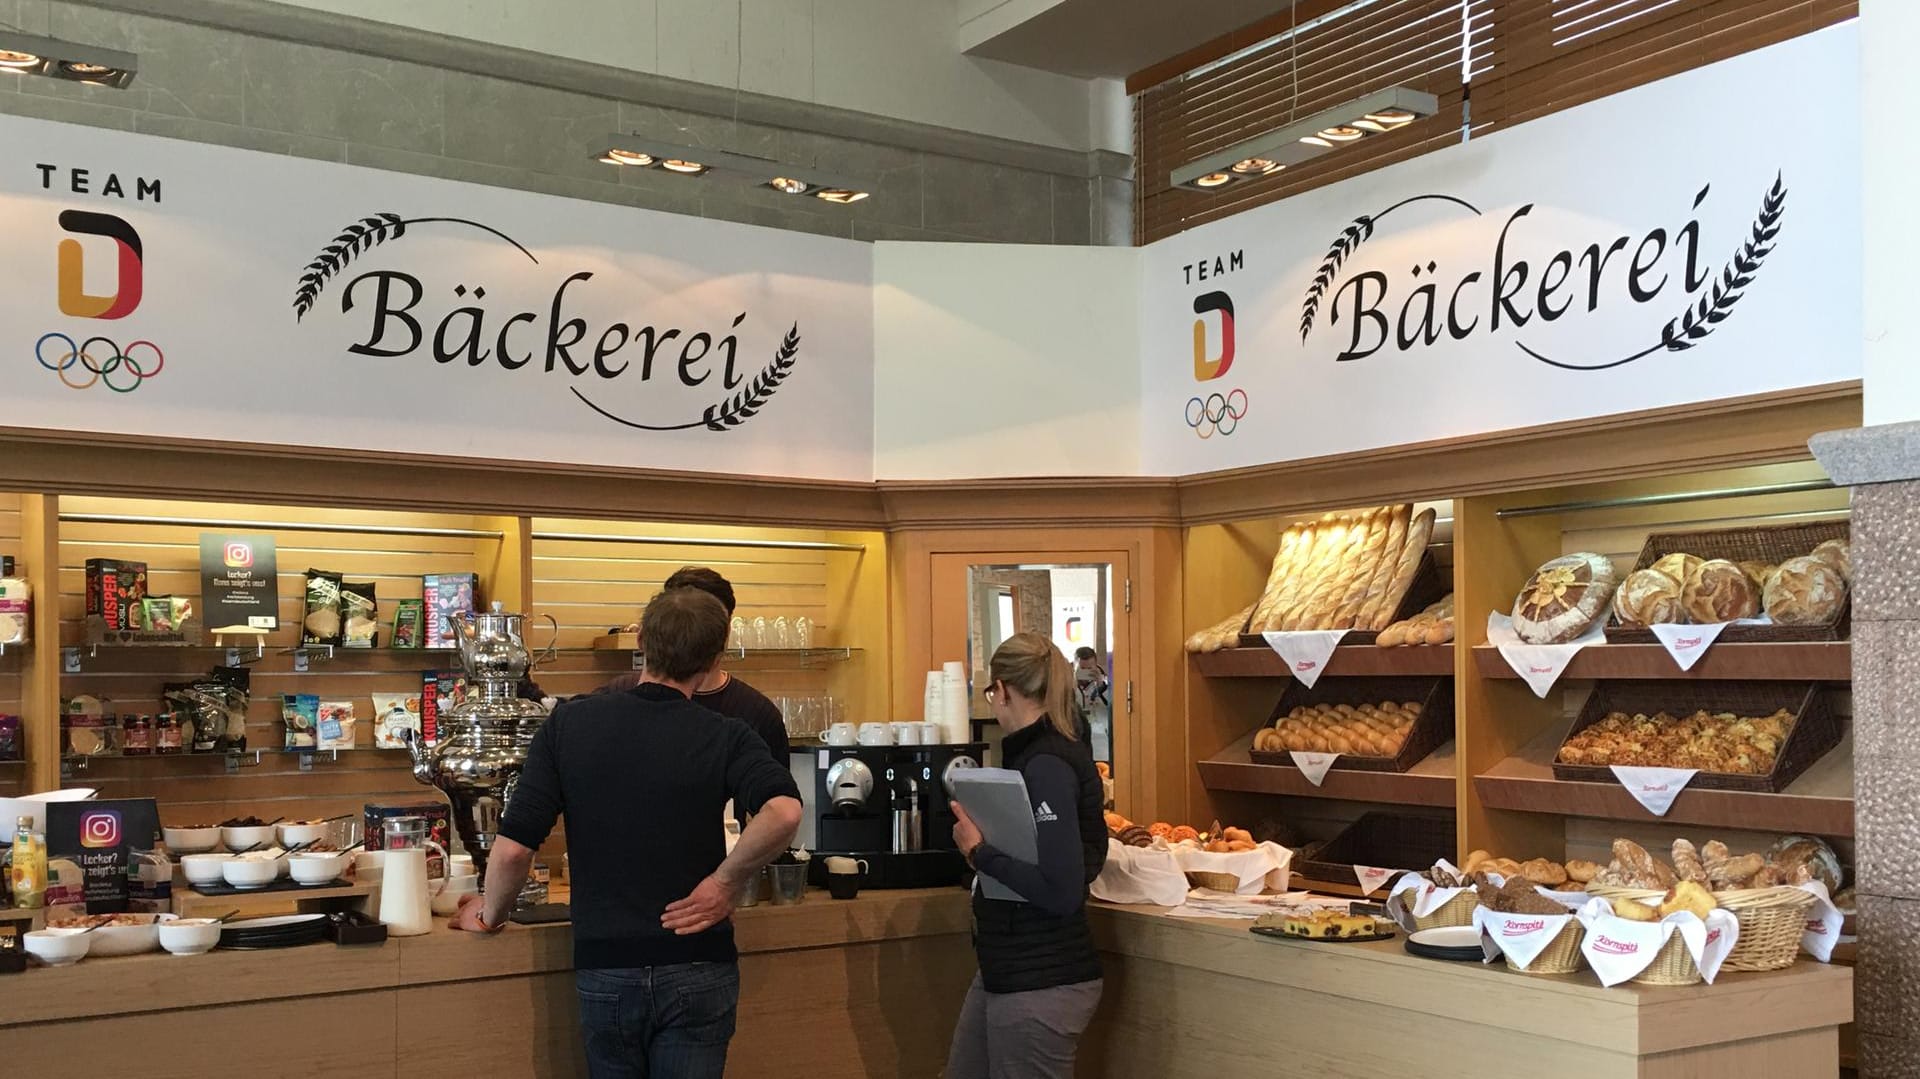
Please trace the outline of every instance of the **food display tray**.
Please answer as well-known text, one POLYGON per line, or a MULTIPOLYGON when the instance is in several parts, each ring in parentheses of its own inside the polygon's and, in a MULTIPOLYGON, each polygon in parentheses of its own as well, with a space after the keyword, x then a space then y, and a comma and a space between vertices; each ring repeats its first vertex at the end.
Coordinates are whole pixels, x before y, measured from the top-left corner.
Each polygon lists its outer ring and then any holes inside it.
POLYGON ((1361 943, 1394 939, 1396 934, 1391 930, 1385 930, 1372 935, 1357 937, 1344 937, 1328 938, 1295 936, 1273 928, 1256 926, 1249 929, 1252 934, 1273 939, 1309 943, 1329 944, 1344 943, 1361 943))
POLYGON ((246 896, 268 894, 279 892, 306 892, 326 889, 351 887, 352 883, 342 878, 314 884, 303 884, 284 877, 266 885, 257 887, 239 888, 223 882, 218 884, 194 884, 188 886, 190 890, 202 896, 211 897, 246 896))
MULTIPOLYGON (((1423 709, 1395 757, 1384 757, 1341 754, 1332 765, 1334 769, 1404 773, 1454 737, 1454 698, 1452 677, 1404 676, 1374 676, 1345 678, 1323 677, 1311 688, 1297 681, 1290 681, 1265 726, 1270 728, 1297 706, 1321 704, 1379 704, 1386 701, 1421 703, 1423 709)), ((1295 766, 1289 751, 1249 751, 1249 759, 1259 764, 1295 766)))
MULTIPOLYGON (((1423 554, 1408 590, 1388 622, 1389 625, 1412 617, 1452 592, 1450 576, 1442 573, 1431 549, 1423 554)), ((1342 645, 1370 645, 1376 642, 1380 630, 1351 630, 1341 640, 1342 645)), ((1267 647, 1264 637, 1256 633, 1242 633, 1239 643, 1243 647, 1267 647)))
MULTIPOLYGON (((1777 755, 1771 774, 1749 775, 1700 771, 1687 784, 1692 789, 1778 794, 1839 742, 1843 732, 1819 683, 1771 682, 1611 681, 1598 684, 1561 743, 1614 712, 1652 715, 1662 711, 1680 719, 1702 710, 1712 713, 1729 712, 1744 717, 1763 717, 1783 708, 1798 717, 1777 755)), ((1614 783, 1617 778, 1608 766, 1560 764, 1557 749, 1552 770, 1557 780, 1614 783)))
MULTIPOLYGON (((1645 569, 1670 553, 1687 553, 1706 559, 1723 559, 1736 562, 1757 561, 1776 566, 1789 558, 1805 555, 1823 541, 1849 538, 1848 522, 1833 521, 1688 532, 1661 532, 1649 534, 1632 569, 1645 569)), ((1728 625, 1717 639, 1717 643, 1757 643, 1834 641, 1847 639, 1850 619, 1851 589, 1832 622, 1824 625, 1728 625)), ((1648 627, 1622 625, 1610 611, 1604 632, 1609 643, 1658 643, 1658 639, 1648 627)))
POLYGON ((1342 883, 1355 881, 1354 866, 1359 865, 1386 869, 1419 870, 1431 867, 1437 860, 1455 858, 1455 819, 1452 813, 1428 816, 1369 811, 1319 847, 1296 855, 1291 866, 1293 875, 1311 880, 1342 883))

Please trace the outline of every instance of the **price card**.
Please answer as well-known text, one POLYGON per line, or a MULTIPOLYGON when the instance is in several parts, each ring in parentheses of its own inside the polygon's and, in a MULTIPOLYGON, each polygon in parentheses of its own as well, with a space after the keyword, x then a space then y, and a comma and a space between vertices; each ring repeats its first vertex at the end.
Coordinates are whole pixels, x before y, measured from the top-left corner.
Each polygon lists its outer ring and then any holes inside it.
POLYGON ((1370 895, 1392 880, 1400 871, 1392 869, 1355 865, 1354 870, 1358 884, 1365 895, 1370 895))
POLYGON ((1291 751, 1290 756, 1305 778, 1316 787, 1321 786, 1327 773, 1337 759, 1339 753, 1291 751))
POLYGON ((81 657, 78 648, 64 648, 62 652, 62 673, 70 674, 81 673, 81 657))
POLYGON ((309 669, 309 660, 307 651, 303 649, 294 649, 292 667, 294 673, 306 673, 309 669))

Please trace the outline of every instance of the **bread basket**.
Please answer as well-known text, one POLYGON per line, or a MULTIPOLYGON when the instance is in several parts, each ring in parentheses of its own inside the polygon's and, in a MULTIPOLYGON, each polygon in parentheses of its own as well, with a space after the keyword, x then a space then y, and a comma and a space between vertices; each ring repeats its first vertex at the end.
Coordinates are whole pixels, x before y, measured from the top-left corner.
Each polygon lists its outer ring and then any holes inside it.
POLYGON ((1660 986, 1682 986, 1700 983, 1703 977, 1679 932, 1673 932, 1657 952, 1649 965, 1630 980, 1636 983, 1660 986))
POLYGON ((1184 873, 1191 887, 1229 893, 1237 893, 1240 886, 1240 880, 1237 874, 1189 870, 1184 873))
MULTIPOLYGON (((1719 906, 1733 914, 1739 925, 1739 937, 1720 969, 1734 971, 1767 971, 1788 968, 1796 959, 1806 927, 1806 913, 1816 900, 1813 894, 1796 887, 1780 886, 1767 888, 1735 890, 1712 893, 1719 906)), ((1612 900, 1623 899, 1643 901, 1664 899, 1665 891, 1589 885, 1588 894, 1612 900)))
POLYGON ((1533 975, 1550 975, 1574 973, 1583 967, 1584 957, 1580 950, 1585 931, 1583 926, 1577 921, 1569 919, 1548 945, 1538 954, 1530 965, 1523 968, 1514 963, 1511 957, 1503 953, 1503 960, 1510 970, 1533 975))
POLYGON ((1411 915, 1415 932, 1436 928, 1472 925, 1473 911, 1478 905, 1478 895, 1471 887, 1464 890, 1427 916, 1411 915))

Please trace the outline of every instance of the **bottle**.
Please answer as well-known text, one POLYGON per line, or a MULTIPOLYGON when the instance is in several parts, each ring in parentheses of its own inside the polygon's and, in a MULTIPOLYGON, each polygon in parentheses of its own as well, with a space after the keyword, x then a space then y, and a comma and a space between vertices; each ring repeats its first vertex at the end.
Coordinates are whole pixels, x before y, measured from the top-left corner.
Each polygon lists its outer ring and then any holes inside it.
POLYGON ((41 909, 44 905, 47 882, 47 862, 44 840, 32 831, 32 817, 22 816, 17 819, 17 828, 12 847, 12 862, 10 874, 14 908, 19 909, 41 909))

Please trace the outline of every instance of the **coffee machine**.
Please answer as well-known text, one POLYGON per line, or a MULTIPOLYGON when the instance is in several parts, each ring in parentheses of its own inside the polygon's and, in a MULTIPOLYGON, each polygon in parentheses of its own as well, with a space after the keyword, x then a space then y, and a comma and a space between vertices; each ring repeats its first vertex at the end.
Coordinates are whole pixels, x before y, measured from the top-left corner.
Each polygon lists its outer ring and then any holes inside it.
POLYGON ((845 854, 868 862, 867 888, 935 887, 960 883, 969 871, 951 836, 954 822, 946 779, 950 771, 981 766, 985 758, 985 743, 927 746, 828 746, 815 753, 814 794, 816 829, 811 876, 824 886, 824 855, 845 854))

